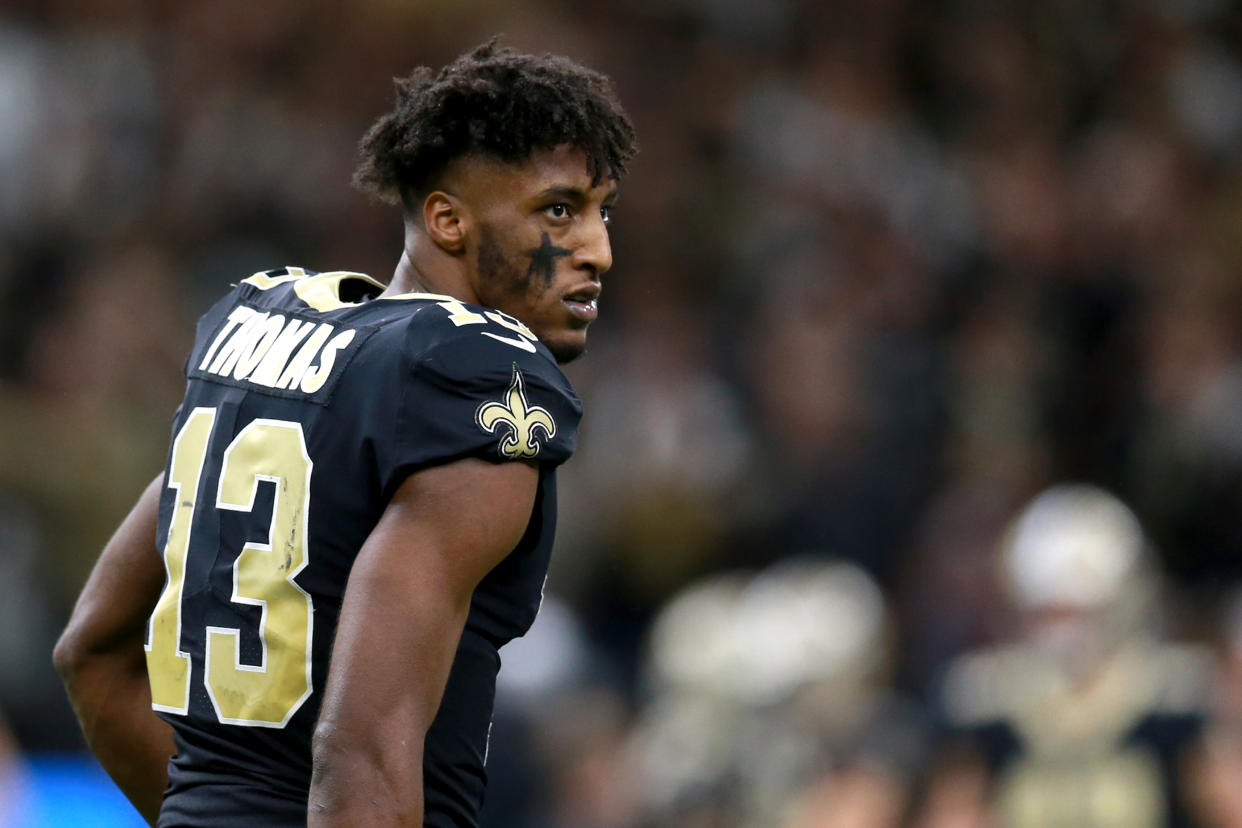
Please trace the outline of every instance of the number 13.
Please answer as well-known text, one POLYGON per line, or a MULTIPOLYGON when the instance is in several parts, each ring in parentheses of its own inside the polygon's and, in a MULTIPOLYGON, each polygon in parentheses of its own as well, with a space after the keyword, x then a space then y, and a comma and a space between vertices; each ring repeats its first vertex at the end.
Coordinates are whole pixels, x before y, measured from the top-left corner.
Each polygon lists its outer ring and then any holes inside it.
MULTIPOLYGON (((266 543, 247 542, 234 563, 232 602, 261 607, 259 631, 263 655, 259 666, 240 663, 240 628, 206 627, 205 688, 221 723, 282 728, 311 694, 312 598, 293 580, 307 564, 306 539, 312 465, 300 423, 258 418, 244 427, 224 451, 215 508, 251 512, 260 481, 270 481, 277 486, 270 529, 266 543)), ((183 716, 189 711, 190 655, 181 649, 182 599, 191 530, 216 410, 212 408, 194 408, 173 441, 167 484, 176 493, 164 554, 167 582, 151 617, 146 656, 154 709, 183 716)))

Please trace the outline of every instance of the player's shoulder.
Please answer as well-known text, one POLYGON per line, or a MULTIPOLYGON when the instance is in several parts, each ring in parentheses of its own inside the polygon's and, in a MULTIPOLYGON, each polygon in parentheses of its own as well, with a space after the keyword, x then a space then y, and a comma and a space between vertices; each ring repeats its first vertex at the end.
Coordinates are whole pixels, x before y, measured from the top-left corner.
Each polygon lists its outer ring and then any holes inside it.
POLYGON ((518 460, 560 464, 573 454, 582 404, 550 352, 524 323, 497 310, 466 303, 452 297, 434 294, 410 294, 376 302, 412 302, 418 310, 408 315, 404 328, 405 369, 398 429, 417 445, 406 454, 408 466, 415 467, 458 457, 477 456, 495 461, 518 460))
POLYGON ((576 393, 551 353, 538 339, 534 332, 517 318, 495 309, 467 303, 447 295, 416 293, 384 298, 382 302, 411 303, 413 312, 406 316, 405 351, 415 371, 467 389, 473 384, 485 388, 503 382, 538 383, 550 391, 561 393, 578 405, 576 393))
POLYGON ((381 293, 385 287, 383 283, 366 274, 352 271, 330 271, 320 272, 297 266, 287 266, 257 272, 239 281, 231 294, 235 302, 251 304, 277 310, 328 313, 357 308, 381 293))
POLYGON ((1008 717, 1014 709, 1026 707, 1033 700, 1046 697, 1056 684, 1056 675, 1042 668, 1042 662, 1031 658, 1025 648, 1018 646, 1004 646, 971 651, 959 656, 949 664, 940 686, 939 703, 947 719, 958 726, 966 726, 1008 717))
POLYGON ((259 272, 241 280, 200 319, 196 339, 185 368, 188 378, 284 397, 303 398, 326 404, 346 366, 363 348, 365 342, 380 328, 370 320, 353 317, 357 309, 364 308, 385 286, 364 274, 349 272, 318 273, 294 266, 259 272))
MULTIPOLYGON (((940 704, 948 720, 960 726, 974 726, 994 721, 1024 718, 1032 711, 1047 708, 1049 700, 1071 696, 1066 675, 1044 656, 1028 646, 1012 645, 966 653, 950 664, 941 687, 940 704)), ((1128 643, 1098 668, 1100 684, 1114 692, 1092 694, 1089 701, 1100 699, 1109 707, 1132 709, 1136 715, 1195 716, 1206 709, 1211 671, 1211 657, 1202 647, 1139 639, 1128 643)), ((1077 704, 1087 704, 1088 700, 1078 699, 1077 704)))
POLYGON ((580 401, 550 352, 524 323, 498 310, 469 304, 444 294, 415 293, 381 296, 385 285, 364 274, 347 271, 318 272, 299 267, 285 267, 257 272, 242 280, 200 320, 198 337, 187 366, 187 376, 282 396, 309 397, 325 404, 350 365, 349 375, 371 388, 409 381, 411 375, 457 394, 483 396, 499 387, 507 398, 510 391, 562 398, 569 414, 580 411, 580 401))
POLYGON ((233 284, 202 318, 199 327, 215 327, 223 317, 230 317, 239 323, 253 317, 312 318, 343 323, 360 309, 366 308, 384 289, 384 284, 365 274, 349 271, 319 272, 300 267, 287 266, 257 272, 233 284))

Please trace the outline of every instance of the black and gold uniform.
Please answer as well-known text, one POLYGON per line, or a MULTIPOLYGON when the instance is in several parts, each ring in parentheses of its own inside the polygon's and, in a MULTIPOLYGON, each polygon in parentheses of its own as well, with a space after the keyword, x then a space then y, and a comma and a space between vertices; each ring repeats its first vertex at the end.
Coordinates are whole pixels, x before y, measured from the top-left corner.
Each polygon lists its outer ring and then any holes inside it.
POLYGON ((426 826, 474 826, 483 796, 486 752, 499 647, 528 629, 539 607, 556 520, 554 469, 574 451, 581 404, 548 350, 515 318, 437 294, 411 294, 379 299, 382 285, 358 273, 321 273, 285 268, 248 277, 201 319, 187 366, 187 393, 175 419, 156 539, 169 577, 151 618, 147 657, 154 707, 174 728, 177 745, 159 826, 305 826, 311 767, 311 742, 345 585, 356 555, 395 491, 411 472, 468 457, 538 463, 541 475, 533 514, 520 544, 477 586, 440 709, 426 737, 424 768, 426 826))
POLYGON ((1206 725, 1209 662, 1205 654, 1193 648, 1139 638, 1127 642, 1087 673, 1075 676, 1031 646, 1019 645, 965 655, 948 670, 942 701, 957 749, 969 747, 984 767, 994 823, 1003 828, 1181 828, 1196 824, 1185 790, 1188 763, 1206 725))

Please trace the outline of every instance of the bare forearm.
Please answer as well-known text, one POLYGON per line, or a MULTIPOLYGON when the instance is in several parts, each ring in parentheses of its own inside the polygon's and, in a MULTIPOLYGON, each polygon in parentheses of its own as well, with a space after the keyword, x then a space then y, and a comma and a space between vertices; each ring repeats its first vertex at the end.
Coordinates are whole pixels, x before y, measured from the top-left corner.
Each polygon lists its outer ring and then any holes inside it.
MULTIPOLYGON (((425 660, 425 669, 414 678, 398 677, 395 673, 373 671, 374 665, 358 663, 358 654, 382 649, 382 642, 373 639, 348 650, 337 648, 337 667, 351 667, 349 680, 327 692, 311 748, 314 762, 310 791, 308 828, 422 826, 424 813, 423 782, 423 741, 444 689, 440 674, 447 675, 452 655, 425 660)), ((421 625, 419 613, 410 613, 409 624, 442 641, 441 647, 455 645, 458 636, 438 623, 421 625)), ((453 618, 457 613, 445 611, 437 622, 453 618)), ((433 609, 434 603, 419 608, 420 612, 433 609)), ((432 653, 440 648, 427 645, 432 653)))
MULTIPOLYGON (((422 826, 424 811, 423 784, 423 747, 426 733, 440 703, 465 615, 465 607, 428 598, 402 617, 407 646, 397 648, 413 654, 400 660, 419 665, 413 677, 393 672, 389 659, 373 660, 366 656, 392 645, 396 633, 356 624, 348 613, 339 631, 333 666, 339 671, 337 684, 327 690, 313 740, 314 768, 309 798, 310 828, 422 826)), ((372 583, 367 592, 382 606, 390 596, 391 585, 372 583)))
POLYGON ((167 761, 175 751, 171 728, 152 712, 143 645, 146 620, 163 586, 165 571, 154 545, 162 474, 153 480, 107 544, 87 582, 53 654, 53 662, 62 679, 89 746, 110 775, 148 822, 156 819, 167 780, 167 761))
POLYGON ((68 668, 62 666, 62 674, 69 697, 88 744, 103 767, 144 818, 153 825, 158 815, 167 781, 167 763, 175 751, 171 728, 151 710, 149 683, 141 661, 108 654, 68 668))
POLYGON ((343 826, 374 828, 402 826, 422 827, 423 819, 422 751, 413 749, 403 756, 391 756, 386 760, 357 749, 324 745, 324 736, 317 736, 314 769, 308 808, 308 828, 339 828, 343 826))

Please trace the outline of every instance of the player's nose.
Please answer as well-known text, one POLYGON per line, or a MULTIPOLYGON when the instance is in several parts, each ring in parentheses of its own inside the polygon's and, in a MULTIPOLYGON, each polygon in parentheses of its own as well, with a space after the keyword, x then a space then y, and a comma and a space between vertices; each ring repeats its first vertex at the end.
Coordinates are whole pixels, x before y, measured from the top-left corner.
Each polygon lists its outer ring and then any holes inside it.
POLYGON ((598 277, 610 269, 612 261, 610 241, 606 225, 601 221, 586 230, 582 242, 575 252, 574 263, 577 268, 587 267, 593 270, 598 277))

